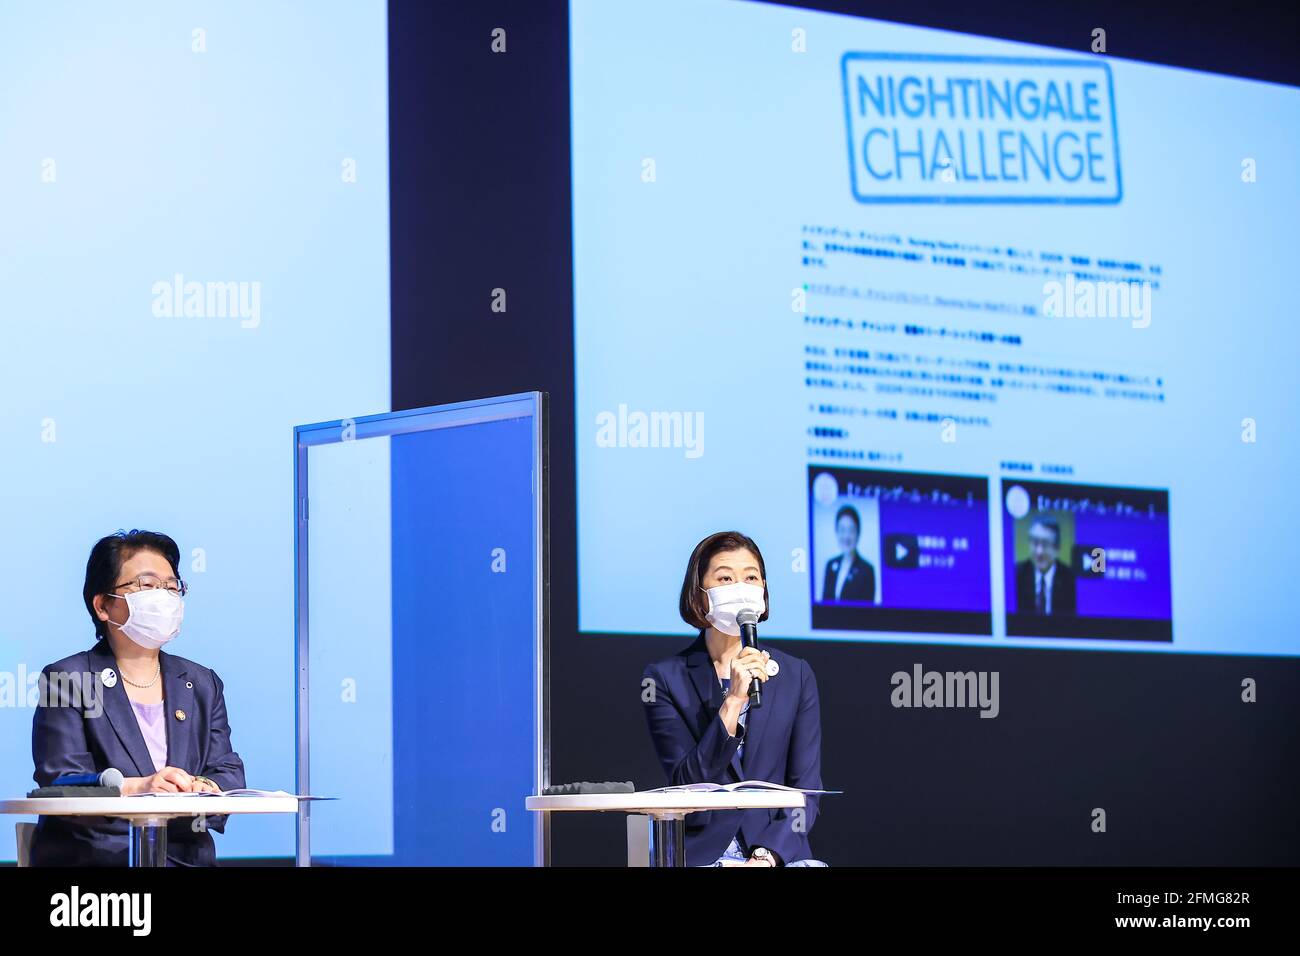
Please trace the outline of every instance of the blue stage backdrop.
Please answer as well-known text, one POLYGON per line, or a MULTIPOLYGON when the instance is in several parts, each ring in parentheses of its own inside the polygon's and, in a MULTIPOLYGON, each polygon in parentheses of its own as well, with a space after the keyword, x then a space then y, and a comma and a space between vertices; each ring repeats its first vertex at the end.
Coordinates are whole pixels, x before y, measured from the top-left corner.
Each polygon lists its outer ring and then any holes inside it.
MULTIPOLYGON (((183 632, 167 649, 217 670, 225 685, 234 745, 244 758, 250 787, 292 789, 294 783, 292 426, 304 422, 386 411, 389 403, 388 185, 385 4, 381 1, 172 3, 161 0, 124 5, 64 2, 6 4, 0 29, 0 78, 8 92, 0 103, 0 281, 4 344, 0 351, 0 492, 8 541, 0 567, 0 792, 11 795, 30 789, 33 687, 41 666, 92 645, 95 636, 80 595, 87 555, 96 538, 121 528, 155 528, 177 539, 190 588, 183 632)), ((291 820, 236 820, 217 841, 222 857, 292 854, 291 820)), ((13 826, 0 827, 0 860, 14 858, 13 826)))

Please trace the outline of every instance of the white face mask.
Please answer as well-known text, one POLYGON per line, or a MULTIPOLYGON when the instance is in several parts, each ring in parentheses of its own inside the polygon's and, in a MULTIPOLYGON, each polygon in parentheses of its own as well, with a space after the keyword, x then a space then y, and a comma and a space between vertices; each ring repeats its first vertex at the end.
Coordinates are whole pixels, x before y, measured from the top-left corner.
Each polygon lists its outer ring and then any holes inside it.
POLYGON ((710 610, 705 619, 719 632, 732 636, 740 636, 741 632, 736 620, 737 613, 744 608, 752 608, 761 616, 766 610, 763 587, 743 582, 738 582, 705 590, 709 600, 710 610))
POLYGON ((119 626, 121 631, 136 644, 148 649, 159 649, 179 633, 184 611, 183 599, 164 587, 133 592, 124 596, 113 594, 109 596, 126 599, 128 607, 128 620, 119 626))

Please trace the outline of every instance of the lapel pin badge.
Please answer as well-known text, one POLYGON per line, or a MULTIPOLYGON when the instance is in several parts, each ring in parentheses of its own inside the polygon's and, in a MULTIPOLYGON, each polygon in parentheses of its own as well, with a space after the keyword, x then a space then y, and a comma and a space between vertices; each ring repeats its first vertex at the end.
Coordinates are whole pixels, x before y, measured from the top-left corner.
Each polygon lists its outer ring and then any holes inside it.
POLYGON ((184 710, 178 709, 175 712, 175 716, 178 721, 184 721, 186 718, 186 714, 184 710))
POLYGON ((187 681, 185 685, 186 689, 191 689, 194 687, 193 686, 192 682, 187 681))
POLYGON ((774 659, 769 658, 766 664, 766 670, 769 677, 773 677, 777 675, 780 669, 778 662, 774 659))
POLYGON ((101 680, 104 686, 110 688, 114 687, 117 682, 117 676, 112 668, 105 668, 100 675, 101 680))

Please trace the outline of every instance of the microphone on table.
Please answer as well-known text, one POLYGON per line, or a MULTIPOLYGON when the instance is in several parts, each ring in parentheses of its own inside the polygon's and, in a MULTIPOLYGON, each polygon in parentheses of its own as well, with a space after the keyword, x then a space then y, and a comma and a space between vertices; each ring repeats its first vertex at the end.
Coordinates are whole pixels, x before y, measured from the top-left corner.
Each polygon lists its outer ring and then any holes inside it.
POLYGON ((114 768, 109 768, 100 773, 70 773, 61 775, 53 781, 52 786, 65 786, 122 787, 124 780, 124 776, 120 771, 114 768))
MULTIPOLYGON (((736 614, 736 621, 740 628, 743 647, 757 648, 757 626, 759 618, 759 613, 751 608, 743 608, 736 614)), ((762 706, 761 689, 761 680, 755 676, 751 681, 749 688, 750 706, 751 710, 762 706)))

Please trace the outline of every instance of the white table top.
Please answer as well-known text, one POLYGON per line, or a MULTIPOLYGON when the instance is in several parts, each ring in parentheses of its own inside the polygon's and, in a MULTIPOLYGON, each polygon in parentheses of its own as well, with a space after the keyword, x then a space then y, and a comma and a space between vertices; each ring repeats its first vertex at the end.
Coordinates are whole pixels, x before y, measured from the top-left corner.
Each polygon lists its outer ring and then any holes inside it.
POLYGON ((0 800, 0 814, 42 815, 51 816, 86 815, 128 818, 168 818, 200 815, 222 815, 240 813, 296 813, 299 809, 297 796, 190 796, 88 797, 58 797, 0 800))
POLYGON ((806 796, 800 792, 755 790, 739 792, 720 791, 708 792, 646 792, 544 796, 531 796, 526 799, 526 808, 531 811, 618 811, 653 815, 727 809, 755 809, 798 808, 806 806, 806 796))

